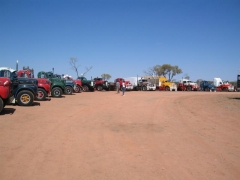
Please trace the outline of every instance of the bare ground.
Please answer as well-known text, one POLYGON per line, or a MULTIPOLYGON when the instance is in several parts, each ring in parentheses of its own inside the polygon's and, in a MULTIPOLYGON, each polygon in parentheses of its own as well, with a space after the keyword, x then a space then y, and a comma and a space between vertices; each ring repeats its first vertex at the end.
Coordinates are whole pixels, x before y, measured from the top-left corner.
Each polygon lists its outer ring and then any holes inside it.
POLYGON ((7 106, 0 116, 0 180, 134 180, 240 180, 240 92, 218 92, 214 93, 206 92, 127 92, 124 97, 112 91, 104 92, 83 93, 67 96, 59 99, 53 98, 49 101, 34 103, 32 107, 7 106))

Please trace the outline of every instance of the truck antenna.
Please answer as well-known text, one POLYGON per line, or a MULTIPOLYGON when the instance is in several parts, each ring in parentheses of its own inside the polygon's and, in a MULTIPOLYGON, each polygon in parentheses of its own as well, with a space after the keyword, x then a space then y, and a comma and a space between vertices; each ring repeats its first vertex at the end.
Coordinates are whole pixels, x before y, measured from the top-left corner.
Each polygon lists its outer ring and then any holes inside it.
POLYGON ((16 62, 16 71, 18 71, 18 59, 16 62))

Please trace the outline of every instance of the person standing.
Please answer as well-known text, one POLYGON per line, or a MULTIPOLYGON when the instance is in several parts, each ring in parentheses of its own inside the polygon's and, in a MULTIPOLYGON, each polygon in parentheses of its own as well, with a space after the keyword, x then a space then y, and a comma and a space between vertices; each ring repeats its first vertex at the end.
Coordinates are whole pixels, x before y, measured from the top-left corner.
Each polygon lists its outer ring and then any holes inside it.
POLYGON ((116 83, 116 88, 118 94, 120 89, 120 84, 118 80, 116 83))
POLYGON ((122 96, 124 96, 126 88, 125 80, 123 80, 122 85, 122 96))

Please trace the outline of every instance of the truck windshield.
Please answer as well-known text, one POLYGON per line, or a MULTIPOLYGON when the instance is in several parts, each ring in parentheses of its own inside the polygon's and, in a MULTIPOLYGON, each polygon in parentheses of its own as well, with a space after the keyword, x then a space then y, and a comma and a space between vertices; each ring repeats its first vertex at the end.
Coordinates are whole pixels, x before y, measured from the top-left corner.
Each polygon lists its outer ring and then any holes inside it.
POLYGON ((11 72, 7 70, 1 70, 0 73, 0 77, 5 77, 10 78, 11 76, 11 72))

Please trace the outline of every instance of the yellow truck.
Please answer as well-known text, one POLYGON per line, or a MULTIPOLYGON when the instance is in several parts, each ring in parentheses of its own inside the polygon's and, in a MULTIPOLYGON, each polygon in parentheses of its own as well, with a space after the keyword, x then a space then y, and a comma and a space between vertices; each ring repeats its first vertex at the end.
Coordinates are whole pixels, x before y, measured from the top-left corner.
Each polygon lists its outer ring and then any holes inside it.
POLYGON ((166 77, 159 77, 159 90, 172 91, 177 91, 177 85, 173 82, 169 82, 166 77))

